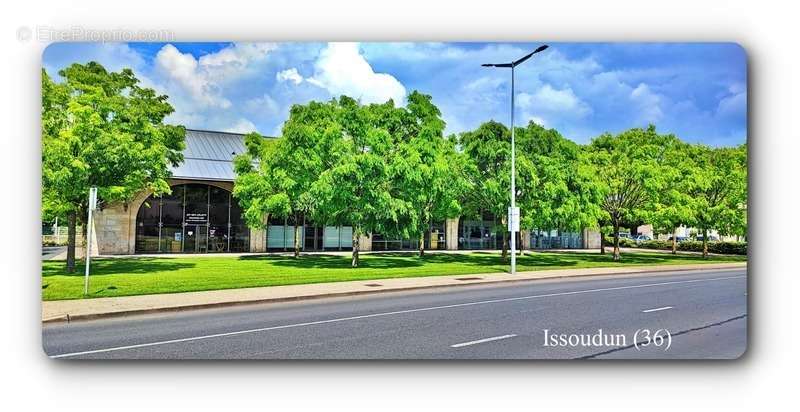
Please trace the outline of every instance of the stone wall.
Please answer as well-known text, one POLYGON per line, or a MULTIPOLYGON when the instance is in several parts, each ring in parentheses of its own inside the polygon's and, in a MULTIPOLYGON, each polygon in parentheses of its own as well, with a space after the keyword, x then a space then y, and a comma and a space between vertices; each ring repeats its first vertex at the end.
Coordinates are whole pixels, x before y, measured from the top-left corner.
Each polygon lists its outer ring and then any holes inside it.
POLYGON ((450 218, 446 220, 445 225, 446 249, 449 250, 458 250, 458 232, 459 218, 450 218))
POLYGON ((582 234, 583 238, 583 249, 600 249, 600 232, 597 230, 588 229, 584 229, 582 234))
POLYGON ((372 239, 371 234, 369 235, 361 235, 359 238, 359 251, 371 251, 372 249, 372 239))

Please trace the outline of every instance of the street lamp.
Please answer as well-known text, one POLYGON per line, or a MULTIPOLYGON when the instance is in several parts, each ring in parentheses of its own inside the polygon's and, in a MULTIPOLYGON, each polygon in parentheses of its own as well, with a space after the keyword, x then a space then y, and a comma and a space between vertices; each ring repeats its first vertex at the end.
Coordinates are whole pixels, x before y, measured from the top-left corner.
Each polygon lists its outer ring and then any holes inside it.
POLYGON ((548 45, 542 45, 532 52, 517 60, 510 63, 492 64, 482 64, 483 67, 511 68, 511 186, 510 190, 511 204, 508 215, 508 228, 511 233, 510 239, 511 257, 511 274, 516 274, 516 234, 519 230, 519 209, 515 207, 515 149, 514 116, 514 103, 515 99, 514 88, 514 71, 515 67, 523 63, 535 54, 547 49, 548 45))

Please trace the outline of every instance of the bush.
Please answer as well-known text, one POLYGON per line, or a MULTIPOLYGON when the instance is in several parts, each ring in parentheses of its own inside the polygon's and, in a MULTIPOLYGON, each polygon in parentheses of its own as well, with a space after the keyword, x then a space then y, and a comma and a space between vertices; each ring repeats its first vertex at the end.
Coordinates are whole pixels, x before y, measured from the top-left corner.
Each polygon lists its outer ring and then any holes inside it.
MULTIPOLYGON (((626 238, 620 238, 619 241, 619 246, 622 247, 628 247, 626 248, 636 247, 636 243, 634 240, 626 238)), ((605 239, 606 246, 613 246, 614 244, 614 240, 613 236, 606 236, 605 239)))
MULTIPOLYGON (((724 254, 747 255, 747 242, 709 241, 707 250, 711 253, 724 254)), ((620 238, 620 247, 649 249, 660 250, 672 250, 672 240, 657 240, 643 241, 638 244, 631 239, 624 238, 620 238)), ((678 251, 685 251, 702 252, 703 246, 701 241, 685 241, 676 243, 678 251)), ((613 237, 606 237, 606 246, 613 246, 613 237)))
MULTIPOLYGON (((711 253, 728 254, 747 255, 747 242, 736 242, 714 241, 708 241, 708 251, 711 253)), ((703 243, 700 241, 687 241, 678 243, 678 250, 701 252, 703 251, 703 243)))
POLYGON ((652 240, 648 241, 644 241, 639 244, 638 247, 650 249, 667 250, 671 250, 672 246, 672 242, 663 240, 652 240))

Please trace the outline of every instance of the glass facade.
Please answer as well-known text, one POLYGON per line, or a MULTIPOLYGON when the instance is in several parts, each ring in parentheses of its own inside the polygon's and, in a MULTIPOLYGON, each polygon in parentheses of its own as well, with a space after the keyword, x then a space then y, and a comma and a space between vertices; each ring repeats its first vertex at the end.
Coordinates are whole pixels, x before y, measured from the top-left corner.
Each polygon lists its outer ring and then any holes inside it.
POLYGON ((136 222, 136 242, 135 249, 137 253, 204 253, 245 252, 249 251, 249 230, 243 221, 241 208, 228 191, 214 186, 203 184, 184 184, 172 186, 172 193, 158 197, 150 196, 139 209, 136 222))
POLYGON ((269 217, 267 231, 267 250, 272 251, 289 251, 294 249, 295 230, 299 226, 301 231, 300 241, 302 251, 318 251, 347 250, 352 249, 352 226, 318 226, 310 222, 299 222, 298 226, 293 217, 284 218, 276 217, 269 217))
MULTIPOLYGON (((418 250, 419 243, 419 239, 407 239, 387 237, 381 234, 372 234, 372 251, 414 250, 418 250)), ((444 222, 432 223, 429 228, 425 233, 424 237, 425 247, 426 250, 442 250, 446 249, 446 231, 444 222)))
POLYGON ((479 249, 498 249, 502 248, 502 244, 504 231, 501 225, 501 221, 490 214, 485 214, 478 218, 472 218, 464 217, 459 221, 458 234, 458 249, 470 250, 479 249))
POLYGON ((546 231, 540 230, 533 230, 530 235, 530 244, 532 249, 578 249, 583 248, 583 237, 582 232, 568 232, 556 230, 550 230, 546 231))

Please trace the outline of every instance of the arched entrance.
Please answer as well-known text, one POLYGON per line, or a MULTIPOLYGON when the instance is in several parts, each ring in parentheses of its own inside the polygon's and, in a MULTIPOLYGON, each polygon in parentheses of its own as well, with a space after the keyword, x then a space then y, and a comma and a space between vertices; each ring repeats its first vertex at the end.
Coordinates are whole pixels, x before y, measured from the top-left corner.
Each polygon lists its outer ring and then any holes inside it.
POLYGON ((229 191, 219 187, 205 184, 192 183, 173 186, 171 194, 158 197, 152 195, 145 200, 137 213, 135 249, 136 253, 208 253, 245 252, 249 251, 249 230, 243 221, 241 209, 229 191))

